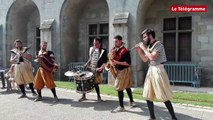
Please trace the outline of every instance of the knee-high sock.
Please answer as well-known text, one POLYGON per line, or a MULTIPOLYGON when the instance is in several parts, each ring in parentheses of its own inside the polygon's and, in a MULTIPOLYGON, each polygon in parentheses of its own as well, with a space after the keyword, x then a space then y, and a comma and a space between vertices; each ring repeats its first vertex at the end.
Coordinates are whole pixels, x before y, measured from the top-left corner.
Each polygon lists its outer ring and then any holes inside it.
POLYGON ((22 85, 19 85, 19 89, 20 88, 23 95, 26 95, 25 88, 24 84, 20 84, 22 85))
POLYGON ((175 115, 173 107, 170 101, 169 100, 163 103, 166 105, 166 106, 172 118, 173 119, 177 120, 176 116, 175 115))
POLYGON ((41 97, 42 97, 41 92, 41 90, 37 90, 38 96, 41 97))
POLYGON ((100 89, 98 84, 94 84, 97 95, 97 97, 100 97, 100 89))
POLYGON ((130 100, 130 102, 134 102, 133 99, 131 88, 127 88, 126 90, 130 100))
POLYGON ((57 97, 55 88, 54 88, 50 90, 52 91, 53 94, 55 96, 53 97, 57 97))
POLYGON ((29 83, 29 88, 30 88, 32 93, 35 93, 33 86, 33 83, 29 83))
POLYGON ((150 117, 153 119, 155 119, 154 108, 154 103, 151 101, 147 100, 148 110, 149 108, 150 117))
POLYGON ((118 91, 119 103, 121 107, 124 107, 123 103, 124 95, 123 91, 118 91))

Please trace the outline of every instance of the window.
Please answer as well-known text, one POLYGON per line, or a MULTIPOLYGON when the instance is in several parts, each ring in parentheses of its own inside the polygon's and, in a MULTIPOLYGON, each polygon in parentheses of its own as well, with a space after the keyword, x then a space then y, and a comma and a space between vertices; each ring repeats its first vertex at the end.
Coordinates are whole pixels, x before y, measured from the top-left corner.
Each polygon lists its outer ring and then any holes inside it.
POLYGON ((108 35, 109 37, 108 33, 109 31, 109 27, 108 23, 98 23, 96 24, 89 24, 89 30, 88 34, 89 32, 88 38, 89 36, 89 46, 90 48, 93 44, 93 40, 96 36, 97 37, 101 38, 102 42, 102 47, 107 49, 108 51, 109 46, 108 35))
POLYGON ((190 17, 179 17, 177 18, 165 18, 163 22, 163 40, 168 61, 187 61, 191 61, 191 39, 192 33, 192 18, 190 17))
POLYGON ((40 38, 40 30, 38 26, 36 29, 36 51, 39 51, 40 49, 40 41, 41 43, 40 38))

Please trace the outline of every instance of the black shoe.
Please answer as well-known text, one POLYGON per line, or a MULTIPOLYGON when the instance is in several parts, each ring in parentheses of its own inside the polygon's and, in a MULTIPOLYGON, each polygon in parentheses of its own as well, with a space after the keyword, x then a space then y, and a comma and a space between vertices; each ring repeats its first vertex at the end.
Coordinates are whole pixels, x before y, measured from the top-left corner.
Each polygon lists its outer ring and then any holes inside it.
POLYGON ((136 106, 135 102, 129 102, 129 106, 133 107, 137 107, 136 106))
POLYGON ((98 96, 97 100, 98 102, 102 102, 103 101, 100 96, 99 98, 98 96))
POLYGON ((53 103, 57 103, 59 100, 57 96, 53 98, 55 99, 54 100, 53 103))
POLYGON ((17 98, 19 99, 28 97, 26 95, 22 94, 22 95, 17 98))
POLYGON ((124 107, 119 107, 121 106, 117 107, 117 108, 112 111, 114 112, 125 112, 126 111, 124 107))
POLYGON ((37 96, 37 93, 35 92, 31 94, 33 95, 31 96, 37 96))
POLYGON ((42 101, 43 100, 41 96, 40 98, 39 96, 33 101, 35 102, 42 101))
POLYGON ((87 100, 86 97, 83 97, 78 100, 80 102, 87 100))

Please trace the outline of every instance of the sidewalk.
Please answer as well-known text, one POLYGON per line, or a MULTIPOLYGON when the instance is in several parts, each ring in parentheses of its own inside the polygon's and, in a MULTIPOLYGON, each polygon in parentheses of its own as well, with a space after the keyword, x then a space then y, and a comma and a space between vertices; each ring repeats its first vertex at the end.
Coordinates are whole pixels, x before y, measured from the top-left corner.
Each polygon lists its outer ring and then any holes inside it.
MULTIPOLYGON (((20 91, 14 91, 11 93, 7 93, 5 89, 0 89, 0 117, 1 120, 35 120, 147 120, 149 117, 149 113, 145 101, 136 101, 137 107, 131 107, 127 105, 129 99, 125 99, 125 104, 126 112, 116 113, 112 113, 112 110, 118 106, 118 99, 119 98, 105 95, 102 95, 103 102, 96 102, 96 96, 93 92, 86 95, 89 100, 82 102, 77 102, 81 95, 73 91, 68 90, 59 88, 57 88, 57 93, 60 100, 58 103, 54 104, 53 102, 52 95, 51 91, 47 89, 43 89, 42 93, 44 100, 39 102, 33 102, 34 99, 29 91, 27 93, 28 98, 18 99, 20 91)), ((173 104, 178 120, 211 120, 213 117, 213 109, 207 109, 190 106, 186 106, 178 104, 173 104)), ((157 120, 170 120, 170 116, 168 112, 163 103, 155 102, 155 111, 157 120)))
POLYGON ((204 87, 196 88, 188 86, 172 86, 174 92, 178 91, 187 92, 193 92, 202 93, 206 93, 213 94, 213 87, 204 87))

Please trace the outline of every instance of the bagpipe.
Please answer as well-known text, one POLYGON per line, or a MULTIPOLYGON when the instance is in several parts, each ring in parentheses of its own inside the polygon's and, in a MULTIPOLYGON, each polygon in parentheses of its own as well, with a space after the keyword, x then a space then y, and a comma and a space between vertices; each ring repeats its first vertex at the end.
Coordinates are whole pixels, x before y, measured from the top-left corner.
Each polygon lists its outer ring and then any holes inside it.
POLYGON ((46 70, 50 72, 54 72, 58 71, 59 67, 57 63, 56 65, 54 58, 53 58, 47 54, 47 52, 44 53, 39 55, 38 55, 36 60, 35 60, 38 64, 40 66, 46 70))
POLYGON ((112 76, 115 78, 117 77, 118 72, 114 65, 113 66, 112 62, 115 57, 115 50, 113 49, 114 50, 110 50, 112 51, 108 53, 108 57, 109 61, 106 63, 105 68, 106 70, 111 72, 112 76))
MULTIPOLYGON (((10 52, 18 56, 18 59, 17 64, 20 64, 20 62, 24 62, 23 54, 28 51, 31 47, 23 47, 23 51, 21 52, 16 51, 12 50, 10 52)), ((20 50, 19 48, 18 50, 20 50)))

